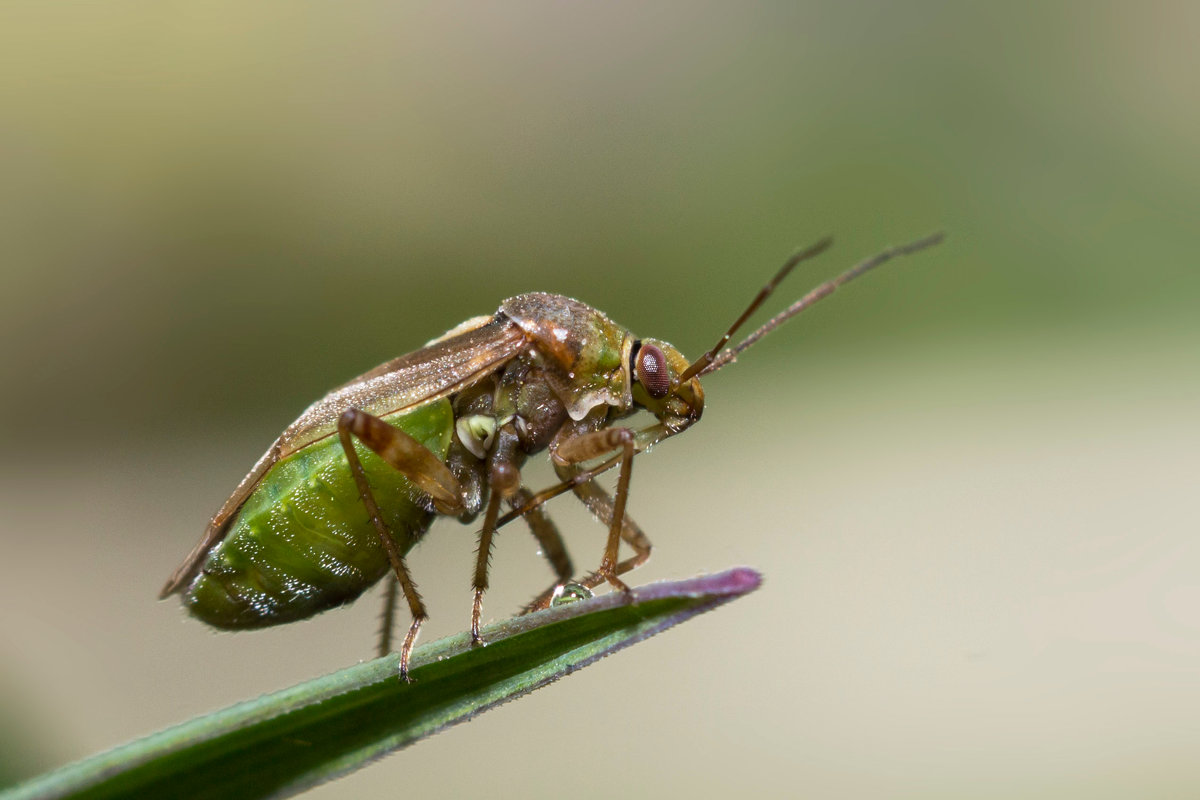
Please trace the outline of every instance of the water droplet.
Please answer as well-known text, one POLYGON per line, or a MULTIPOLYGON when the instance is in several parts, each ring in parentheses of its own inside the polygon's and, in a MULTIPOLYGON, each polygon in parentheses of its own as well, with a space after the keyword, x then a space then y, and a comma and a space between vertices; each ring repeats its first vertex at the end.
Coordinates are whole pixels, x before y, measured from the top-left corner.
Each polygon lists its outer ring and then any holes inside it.
POLYGON ((590 599, 594 596, 591 590, 581 584, 574 582, 569 582, 556 588, 550 602, 550 606, 554 607, 568 604, 582 600, 590 599))

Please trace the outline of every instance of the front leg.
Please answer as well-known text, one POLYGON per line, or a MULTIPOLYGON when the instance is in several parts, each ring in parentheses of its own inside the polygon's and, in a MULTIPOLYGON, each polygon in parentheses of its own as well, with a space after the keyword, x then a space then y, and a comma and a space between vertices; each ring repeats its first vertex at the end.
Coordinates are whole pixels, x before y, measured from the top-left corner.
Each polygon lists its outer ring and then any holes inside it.
MULTIPOLYGON (((551 456, 557 469, 566 469, 620 449, 620 466, 616 492, 609 513, 609 533, 601 564, 595 574, 597 579, 592 587, 604 580, 628 595, 633 591, 619 577, 617 555, 625 523, 625 513, 630 485, 632 462, 635 451, 636 433, 625 426, 570 434, 562 441, 551 444, 551 456)), ((598 510, 587 500, 585 486, 600 488, 589 482, 573 488, 593 512, 598 510)), ((647 546, 646 559, 650 555, 647 546)))

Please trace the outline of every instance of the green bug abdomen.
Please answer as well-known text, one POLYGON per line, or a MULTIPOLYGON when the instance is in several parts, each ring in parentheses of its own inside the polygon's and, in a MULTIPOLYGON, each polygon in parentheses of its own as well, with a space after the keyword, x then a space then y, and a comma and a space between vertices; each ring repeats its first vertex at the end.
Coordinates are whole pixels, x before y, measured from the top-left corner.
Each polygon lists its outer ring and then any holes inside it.
MULTIPOLYGON (((186 592, 183 602, 194 616, 220 628, 255 628, 298 620, 351 601, 381 578, 389 566, 375 529, 360 498, 339 439, 335 436, 314 443, 278 462, 267 473, 235 517, 225 538, 212 550, 203 567, 186 592)), ((424 534, 433 516, 427 497, 376 455, 356 442, 356 449, 384 519, 403 553, 424 534)), ((447 454, 454 421, 449 400, 440 400, 404 414, 384 418, 411 435, 443 460, 447 454)))

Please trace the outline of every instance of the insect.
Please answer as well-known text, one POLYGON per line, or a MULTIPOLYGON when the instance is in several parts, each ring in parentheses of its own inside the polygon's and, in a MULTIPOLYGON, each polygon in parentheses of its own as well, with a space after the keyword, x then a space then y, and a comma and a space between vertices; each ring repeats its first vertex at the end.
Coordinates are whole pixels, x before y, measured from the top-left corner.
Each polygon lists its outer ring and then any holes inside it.
POLYGON ((501 525, 523 517, 555 572, 555 582, 526 608, 545 608, 575 573, 560 534, 541 507, 548 499, 571 490, 609 529, 599 568, 577 581, 588 591, 604 583, 629 594, 621 576, 648 560, 652 543, 626 513, 634 455, 693 426, 701 417, 705 397, 698 378, 728 364, 760 338, 845 283, 891 259, 938 243, 940 233, 881 253, 812 290, 731 349, 722 349, 797 264, 826 250, 828 239, 792 256, 711 349, 692 362, 665 341, 638 338, 599 311, 571 298, 539 292, 506 299, 494 315, 470 319, 421 349, 388 362, 339 387, 308 408, 269 448, 209 522, 203 537, 163 587, 160 598, 179 592, 190 614, 220 629, 249 629, 299 620, 353 600, 389 572, 396 578, 388 593, 381 653, 389 653, 397 583, 413 618, 400 651, 400 675, 407 680, 410 654, 427 612, 404 559, 437 516, 453 516, 468 524, 483 513, 473 584, 471 635, 477 643, 493 536, 501 525), (546 450, 561 483, 534 494, 523 484, 520 470, 528 456, 546 450), (654 422, 637 430, 620 423, 638 411, 648 411, 654 422), (617 467, 616 493, 609 494, 594 478, 617 467), (618 560, 621 541, 632 547, 634 555, 618 560))

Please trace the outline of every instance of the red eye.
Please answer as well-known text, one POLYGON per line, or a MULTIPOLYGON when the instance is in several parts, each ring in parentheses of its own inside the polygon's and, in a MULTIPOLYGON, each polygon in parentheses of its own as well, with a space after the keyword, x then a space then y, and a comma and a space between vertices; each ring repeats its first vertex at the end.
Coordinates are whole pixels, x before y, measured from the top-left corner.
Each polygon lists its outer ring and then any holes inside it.
POLYGON ((670 378, 665 357, 662 351, 654 345, 645 344, 640 347, 636 356, 636 372, 637 380, 641 383, 652 398, 660 399, 666 396, 670 389, 670 378))

